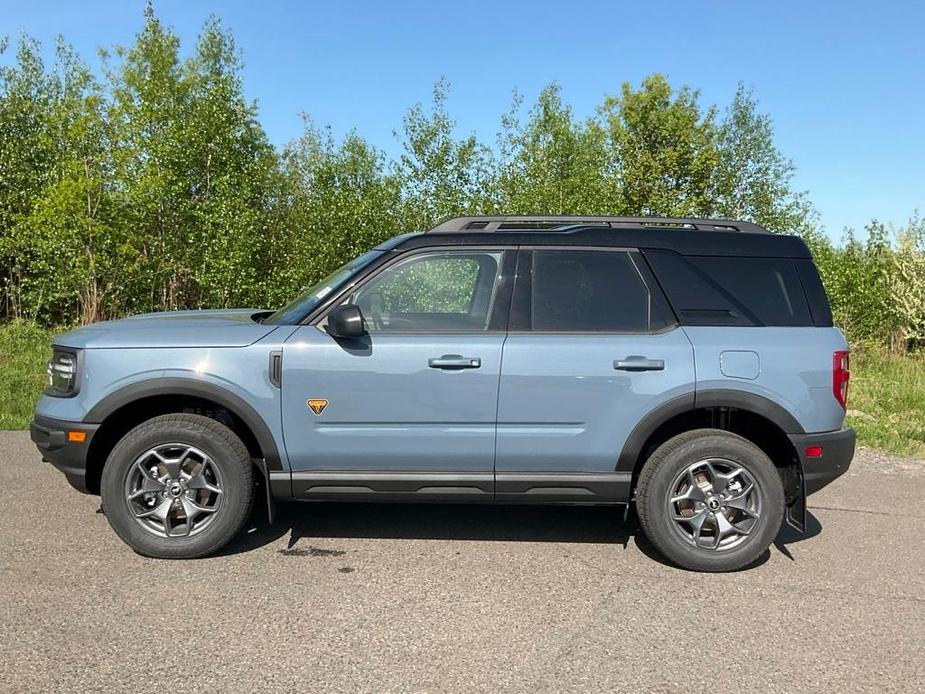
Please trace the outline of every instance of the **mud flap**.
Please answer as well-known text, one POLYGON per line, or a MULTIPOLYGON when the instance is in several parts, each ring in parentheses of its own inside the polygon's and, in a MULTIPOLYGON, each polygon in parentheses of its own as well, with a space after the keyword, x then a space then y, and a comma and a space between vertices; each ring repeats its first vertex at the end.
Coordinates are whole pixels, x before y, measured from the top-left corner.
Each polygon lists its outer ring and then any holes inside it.
POLYGON ((275 515, 275 508, 270 486, 270 480, 265 459, 261 458, 253 458, 254 463, 260 472, 262 476, 258 486, 262 486, 265 490, 268 518, 268 523, 272 526, 275 515))
POLYGON ((787 470, 791 473, 785 476, 785 489, 787 501, 785 520, 788 525, 800 532, 805 532, 806 498, 803 477, 802 464, 798 461, 787 470))
POLYGON ((788 525, 800 532, 805 532, 805 521, 806 507, 805 496, 801 491, 797 497, 787 506, 786 513, 786 521, 788 525))

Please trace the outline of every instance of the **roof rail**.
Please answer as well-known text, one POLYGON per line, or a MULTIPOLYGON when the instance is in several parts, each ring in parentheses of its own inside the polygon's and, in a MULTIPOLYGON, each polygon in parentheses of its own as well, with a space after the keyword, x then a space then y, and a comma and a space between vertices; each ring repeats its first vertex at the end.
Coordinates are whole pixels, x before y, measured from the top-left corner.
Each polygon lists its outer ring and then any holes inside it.
POLYGON ((605 226, 613 228, 638 228, 643 227, 687 229, 701 231, 733 231, 759 233, 769 233, 767 229, 751 222, 733 220, 647 216, 587 216, 526 215, 522 216, 460 216, 448 220, 431 229, 429 233, 522 231, 534 231, 538 230, 559 231, 571 230, 576 227, 605 226))

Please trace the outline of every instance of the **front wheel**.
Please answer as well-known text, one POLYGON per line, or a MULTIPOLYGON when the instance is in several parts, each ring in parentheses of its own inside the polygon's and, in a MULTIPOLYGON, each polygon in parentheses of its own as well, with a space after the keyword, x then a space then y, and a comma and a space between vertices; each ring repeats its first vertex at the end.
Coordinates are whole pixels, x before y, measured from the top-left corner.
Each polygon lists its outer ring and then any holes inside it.
POLYGON ((134 428, 117 443, 104 466, 101 483, 103 508, 112 527, 122 540, 142 555, 160 558, 191 558, 204 556, 219 550, 238 533, 249 516, 253 500, 253 466, 246 447, 230 429, 215 420, 194 414, 170 414, 153 418, 134 428))
POLYGON ((636 496, 637 511, 643 531, 652 544, 667 558, 680 566, 691 570, 715 572, 731 571, 750 565, 767 549, 779 530, 783 519, 785 502, 782 481, 774 465, 764 452, 742 437, 721 430, 703 429, 683 433, 662 444, 648 459, 639 477, 636 496))

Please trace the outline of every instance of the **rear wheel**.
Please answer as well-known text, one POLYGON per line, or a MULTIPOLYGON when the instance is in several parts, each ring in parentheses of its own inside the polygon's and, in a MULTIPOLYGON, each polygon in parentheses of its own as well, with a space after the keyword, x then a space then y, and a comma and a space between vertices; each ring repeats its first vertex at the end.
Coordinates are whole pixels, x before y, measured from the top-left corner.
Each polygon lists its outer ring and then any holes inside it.
POLYGON ((651 456, 643 468, 637 485, 636 502, 641 526, 647 538, 664 556, 683 568, 701 571, 732 571, 751 564, 767 549, 780 528, 784 513, 784 494, 781 479, 774 465, 764 452, 742 437, 721 430, 703 429, 683 433, 662 444, 651 456))
POLYGON ((162 558, 190 558, 208 555, 218 550, 237 534, 249 516, 253 499, 253 475, 251 458, 241 440, 223 424, 203 416, 188 414, 171 414, 154 418, 134 428, 115 446, 104 467, 101 483, 101 495, 106 515, 115 532, 133 549, 143 555, 162 558))

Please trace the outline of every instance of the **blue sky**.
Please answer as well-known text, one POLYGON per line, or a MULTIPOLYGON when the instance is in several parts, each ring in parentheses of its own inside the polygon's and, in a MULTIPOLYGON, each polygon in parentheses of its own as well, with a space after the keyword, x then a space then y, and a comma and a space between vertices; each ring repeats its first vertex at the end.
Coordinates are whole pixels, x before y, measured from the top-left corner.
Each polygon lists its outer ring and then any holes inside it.
MULTIPOLYGON (((763 109, 773 115, 779 148, 797 164, 796 187, 809 193, 829 234, 838 239, 844 226, 860 228, 873 217, 899 224, 917 209, 925 210, 925 5, 913 2, 800 1, 729 2, 463 2, 235 2, 155 0, 155 11, 190 47, 208 15, 217 14, 235 35, 245 63, 244 80, 247 95, 258 102, 260 118, 271 139, 279 145, 299 136, 303 111, 340 134, 352 128, 391 154, 399 148, 393 133, 408 106, 429 100, 434 82, 444 75, 452 85, 448 107, 462 134, 474 132, 490 143, 516 87, 530 103, 545 84, 556 80, 579 116, 589 115, 605 94, 616 92, 624 80, 637 84, 647 73, 664 72, 675 83, 700 88, 704 102, 727 103, 740 80, 753 87, 763 109)), ((0 3, 0 33, 14 36, 23 29, 50 47, 56 34, 63 34, 94 67, 97 47, 129 43, 142 24, 144 2, 50 1, 0 3)))

